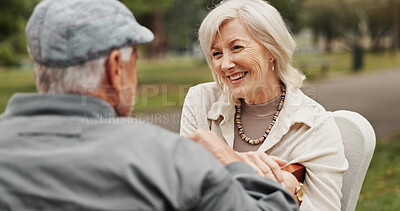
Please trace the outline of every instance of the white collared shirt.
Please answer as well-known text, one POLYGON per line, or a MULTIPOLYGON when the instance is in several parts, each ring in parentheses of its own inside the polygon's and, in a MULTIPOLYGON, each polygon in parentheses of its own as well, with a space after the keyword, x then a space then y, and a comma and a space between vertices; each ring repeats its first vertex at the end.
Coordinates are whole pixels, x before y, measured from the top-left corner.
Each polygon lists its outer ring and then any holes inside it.
MULTIPOLYGON (((269 155, 273 155, 288 161, 288 163, 299 163, 305 166, 307 170, 306 177, 304 183, 306 187, 306 196, 299 210, 340 210, 341 205, 340 203, 343 174, 348 168, 348 164, 345 158, 343 145, 339 130, 332 116, 329 115, 322 106, 302 93, 301 90, 291 87, 286 87, 286 97, 285 102, 276 122, 269 135, 257 151, 264 151, 269 155)), ((180 135, 188 135, 200 128, 213 131, 220 137, 224 139, 231 148, 233 148, 234 138, 234 122, 235 106, 231 104, 228 98, 219 88, 215 82, 200 84, 189 89, 183 108, 182 113, 180 135)))

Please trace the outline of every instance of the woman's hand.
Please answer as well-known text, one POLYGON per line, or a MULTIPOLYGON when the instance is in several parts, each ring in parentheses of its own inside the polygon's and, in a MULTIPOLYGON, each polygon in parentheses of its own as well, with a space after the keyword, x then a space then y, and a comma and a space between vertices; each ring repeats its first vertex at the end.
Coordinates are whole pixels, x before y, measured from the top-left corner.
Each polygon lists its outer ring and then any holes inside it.
POLYGON ((274 156, 270 156, 263 152, 257 152, 254 151, 250 152, 242 152, 237 154, 260 175, 274 180, 280 183, 284 182, 284 176, 281 169, 282 166, 286 165, 287 162, 281 159, 274 156))
POLYGON ((288 192, 292 195, 296 194, 295 193, 296 187, 299 186, 299 183, 294 175, 289 172, 285 171, 282 171, 284 180, 283 183, 288 192))
POLYGON ((281 170, 281 167, 285 166, 287 162, 279 158, 274 156, 270 156, 263 152, 256 152, 252 151, 254 152, 250 152, 236 153, 249 165, 260 175, 274 180, 282 184, 288 191, 290 193, 294 196, 296 188, 299 184, 295 176, 289 172, 281 170))

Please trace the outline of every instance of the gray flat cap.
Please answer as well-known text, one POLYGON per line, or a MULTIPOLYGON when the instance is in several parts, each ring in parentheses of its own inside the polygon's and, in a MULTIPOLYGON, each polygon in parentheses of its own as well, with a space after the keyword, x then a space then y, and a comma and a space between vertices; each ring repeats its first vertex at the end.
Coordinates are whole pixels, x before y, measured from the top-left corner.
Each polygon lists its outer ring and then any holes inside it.
POLYGON ((93 59, 103 56, 108 55, 112 50, 131 45, 147 43, 153 40, 154 36, 152 32, 138 23, 129 9, 117 0, 45 0, 38 4, 29 20, 25 29, 29 48, 29 52, 31 56, 37 63, 51 67, 66 67, 81 64, 93 59))

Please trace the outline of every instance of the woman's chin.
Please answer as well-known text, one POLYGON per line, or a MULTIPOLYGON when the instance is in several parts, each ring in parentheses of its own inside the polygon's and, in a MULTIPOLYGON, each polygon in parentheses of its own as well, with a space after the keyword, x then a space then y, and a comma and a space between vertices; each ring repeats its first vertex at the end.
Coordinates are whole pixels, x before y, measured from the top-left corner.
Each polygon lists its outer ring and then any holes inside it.
POLYGON ((238 99, 241 98, 245 98, 245 95, 242 90, 233 90, 232 92, 232 96, 238 99))

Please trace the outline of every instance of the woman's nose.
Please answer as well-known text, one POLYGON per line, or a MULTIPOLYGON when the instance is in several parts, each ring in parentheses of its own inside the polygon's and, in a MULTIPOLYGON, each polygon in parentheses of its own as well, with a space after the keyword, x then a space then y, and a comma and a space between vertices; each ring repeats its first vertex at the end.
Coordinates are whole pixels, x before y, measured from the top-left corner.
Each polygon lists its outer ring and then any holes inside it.
POLYGON ((224 55, 222 58, 221 66, 221 70, 225 72, 232 70, 235 66, 235 63, 234 63, 232 58, 231 55, 224 55))

